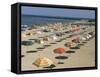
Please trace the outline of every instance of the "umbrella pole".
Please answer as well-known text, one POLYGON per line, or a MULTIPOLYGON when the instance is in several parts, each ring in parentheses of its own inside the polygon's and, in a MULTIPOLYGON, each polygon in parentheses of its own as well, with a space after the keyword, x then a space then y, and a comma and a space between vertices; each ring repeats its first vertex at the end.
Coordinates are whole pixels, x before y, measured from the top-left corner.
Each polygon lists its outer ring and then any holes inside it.
MULTIPOLYGON (((58 64, 62 64, 64 63, 60 60, 62 59, 59 59, 58 64)), ((61 56, 59 53, 59 58, 61 56)))

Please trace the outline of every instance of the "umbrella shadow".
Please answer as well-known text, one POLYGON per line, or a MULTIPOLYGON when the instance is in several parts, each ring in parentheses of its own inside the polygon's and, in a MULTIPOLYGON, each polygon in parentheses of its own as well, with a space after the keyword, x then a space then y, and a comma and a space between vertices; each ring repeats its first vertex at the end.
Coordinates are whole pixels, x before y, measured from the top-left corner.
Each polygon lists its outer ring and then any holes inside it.
POLYGON ((55 41, 57 42, 61 42, 61 40, 57 40, 59 41, 55 41))
POLYGON ((25 57, 25 55, 21 55, 21 57, 25 57))
POLYGON ((52 44, 58 44, 56 43, 49 43, 52 44))
POLYGON ((36 49, 45 49, 45 47, 39 47, 36 49))
POLYGON ((29 51, 25 52, 27 53, 35 53, 39 51, 36 50, 31 50, 29 51))
POLYGON ((31 40, 36 40, 34 39, 28 39, 31 40))
POLYGON ((84 44, 82 43, 77 44, 80 46, 84 46, 84 44))
POLYGON ((58 62, 58 64, 64 64, 64 62, 58 62))
POLYGON ((81 42, 84 44, 85 43, 88 43, 84 41, 85 42, 81 42))
POLYGON ((74 53, 76 52, 72 50, 68 50, 68 51, 65 52, 67 53, 74 53))
POLYGON ((44 45, 44 47, 50 47, 52 45, 44 45))
POLYGON ((60 61, 60 60, 64 60, 69 58, 66 56, 56 56, 55 58, 59 60, 58 62, 58 64, 64 64, 64 62, 60 61))
POLYGON ((51 64, 51 65, 47 67, 42 67, 45 68, 51 68, 51 69, 57 66, 53 65, 55 64, 51 64))
POLYGON ((54 58, 59 59, 63 59, 61 60, 68 59, 68 57, 66 56, 57 56, 54 58))
POLYGON ((80 47, 70 47, 70 49, 80 49, 80 47))

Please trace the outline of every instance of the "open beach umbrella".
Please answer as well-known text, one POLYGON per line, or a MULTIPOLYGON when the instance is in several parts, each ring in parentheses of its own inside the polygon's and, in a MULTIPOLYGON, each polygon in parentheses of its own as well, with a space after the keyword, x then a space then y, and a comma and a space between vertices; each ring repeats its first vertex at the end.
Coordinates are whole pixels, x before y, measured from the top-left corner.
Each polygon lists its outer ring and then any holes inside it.
POLYGON ((75 26, 73 25, 70 26, 70 31, 73 32, 75 31, 75 26))
POLYGON ((39 39, 35 39, 36 44, 37 43, 42 44, 44 43, 44 41, 39 39))
POLYGON ((80 43, 80 39, 78 38, 76 38, 71 41, 75 43, 80 43))
POLYGON ((80 39, 83 41, 86 41, 87 39, 87 38, 83 36, 82 35, 80 39))
POLYGON ((84 34, 82 37, 82 40, 85 41, 89 40, 90 36, 88 34, 84 34))
POLYGON ((43 37, 43 41, 49 41, 49 37, 48 36, 44 36, 46 37, 43 37))
POLYGON ((40 31, 35 32, 38 34, 42 34, 42 32, 40 31))
POLYGON ((78 43, 76 43, 72 42, 70 46, 71 49, 79 49, 80 47, 78 43))
POLYGON ((21 41, 21 44, 25 46, 30 46, 34 43, 31 41, 21 41))
POLYGON ((26 40, 28 41, 21 41, 21 45, 25 46, 25 48, 27 48, 28 51, 29 46, 33 45, 35 43, 31 41, 26 40))
POLYGON ((72 42, 66 42, 64 45, 64 46, 69 47, 70 47, 71 43, 72 42))
POLYGON ((34 35, 31 33, 26 33, 26 35, 31 36, 29 35, 34 35))
POLYGON ((57 40, 58 39, 56 35, 52 35, 49 37, 53 40, 57 40))
POLYGON ((80 29, 79 25, 75 25, 75 29, 76 33, 78 31, 80 31, 80 29))
POLYGON ((54 65, 53 61, 48 58, 44 57, 39 57, 41 58, 37 58, 33 63, 35 66, 40 67, 51 67, 49 66, 54 65))
POLYGON ((22 38, 28 37, 32 35, 33 35, 33 34, 29 32, 27 33, 23 32, 21 35, 22 38))
POLYGON ((55 50, 54 48, 54 53, 56 53, 61 54, 65 52, 65 49, 63 48, 56 48, 55 50))
POLYGON ((24 31, 22 32, 21 33, 21 37, 24 38, 30 36, 26 34, 28 34, 29 33, 24 31))
MULTIPOLYGON (((59 54, 63 54, 65 51, 65 49, 63 48, 56 48, 56 50, 55 48, 53 52, 59 54)), ((62 64, 64 63, 60 61, 60 58, 58 64, 62 64)))
POLYGON ((73 42, 68 42, 64 44, 65 46, 70 48, 73 49, 78 49, 80 47, 79 44, 72 41, 73 42))

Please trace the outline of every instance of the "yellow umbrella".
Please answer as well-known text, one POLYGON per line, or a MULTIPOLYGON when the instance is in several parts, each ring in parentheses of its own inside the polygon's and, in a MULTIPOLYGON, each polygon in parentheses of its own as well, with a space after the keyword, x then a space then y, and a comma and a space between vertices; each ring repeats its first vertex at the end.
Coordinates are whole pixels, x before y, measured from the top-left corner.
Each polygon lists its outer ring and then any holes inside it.
POLYGON ((37 58, 35 61, 35 62, 32 63, 38 67, 48 67, 53 64, 54 64, 53 61, 52 61, 49 59, 45 57, 39 57, 41 58, 37 58))

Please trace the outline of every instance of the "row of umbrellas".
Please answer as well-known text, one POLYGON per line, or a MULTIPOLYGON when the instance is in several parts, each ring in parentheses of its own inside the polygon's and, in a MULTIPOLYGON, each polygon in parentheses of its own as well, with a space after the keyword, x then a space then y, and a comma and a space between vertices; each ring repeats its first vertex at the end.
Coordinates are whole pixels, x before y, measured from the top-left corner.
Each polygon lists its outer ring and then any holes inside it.
MULTIPOLYGON (((53 31, 53 29, 44 28, 43 30, 38 30, 36 29, 37 30, 33 29, 35 30, 30 32, 32 33, 27 33, 23 32, 22 35, 22 37, 25 37, 36 34, 41 34, 46 32, 50 32, 53 33, 51 32, 55 33, 57 31, 53 31)), ((63 29, 60 30, 62 30, 66 28, 69 32, 75 32, 80 30, 81 29, 80 26, 76 25, 69 25, 67 29, 67 26, 63 27, 65 26, 62 26, 63 29)), ((58 28, 60 25, 57 25, 59 26, 55 28, 57 28, 60 29, 58 28)), ((40 28, 42 29, 42 27, 40 28)), ((59 30, 58 29, 58 31, 59 31, 59 30)))
MULTIPOLYGON (((38 67, 52 67, 50 66, 55 67, 53 60, 52 62, 49 58, 43 57, 39 57, 41 58, 38 58, 32 63, 38 67)), ((77 39, 74 39, 70 42, 65 43, 65 46, 67 46, 71 48, 78 46, 78 42, 79 44, 80 42, 80 38, 75 38, 77 39)), ((65 49, 63 48, 56 48, 52 51, 56 54, 59 54, 60 55, 64 53, 65 53, 65 49)), ((93 37, 94 33, 90 32, 91 33, 88 33, 82 36, 82 38, 91 39, 89 38, 93 37)), ((22 41, 22 45, 27 45, 25 46, 31 45, 35 42, 32 41, 22 41)), ((47 41, 49 40, 45 37, 45 38, 42 39, 46 41, 47 41)), ((81 39, 82 41, 86 41, 82 39, 81 39)), ((61 63, 60 60, 59 63, 61 63)), ((37 41, 38 43, 38 40, 37 41)))
MULTIPOLYGON (((25 44, 30 45, 31 45, 36 42, 36 43, 43 44, 45 40, 46 41, 49 41, 50 39, 57 40, 59 39, 57 38, 65 34, 62 33, 61 32, 48 36, 40 37, 44 39, 32 39, 35 41, 22 41, 22 45, 27 45, 25 44)), ((31 35, 29 32, 27 35, 31 35)))
MULTIPOLYGON (((55 67, 54 62, 49 59, 45 57, 40 58, 36 59, 36 61, 32 64, 34 64, 39 67, 50 67, 52 68, 55 67), (53 67, 51 67, 51 66, 52 66, 53 67)), ((56 54, 61 54, 65 53, 66 50, 63 48, 57 48, 52 51, 56 54)), ((80 43, 80 39, 78 38, 72 40, 73 43, 72 45, 71 41, 70 43, 69 41, 68 44, 73 46, 73 47, 77 45, 73 45, 73 44, 77 43, 80 43)), ((60 60, 60 58, 58 64, 62 64, 62 62, 60 60)), ((92 35, 90 36, 94 36, 93 35, 92 31, 91 33, 87 33, 92 35)), ((68 45, 67 44, 67 46, 68 46, 68 45)))

